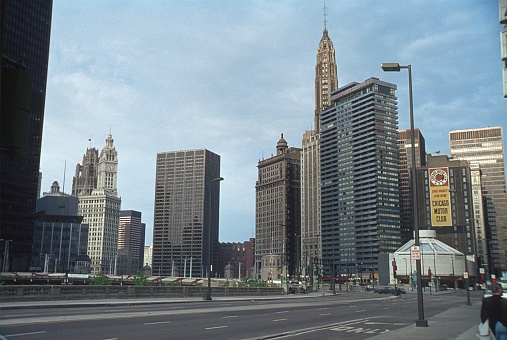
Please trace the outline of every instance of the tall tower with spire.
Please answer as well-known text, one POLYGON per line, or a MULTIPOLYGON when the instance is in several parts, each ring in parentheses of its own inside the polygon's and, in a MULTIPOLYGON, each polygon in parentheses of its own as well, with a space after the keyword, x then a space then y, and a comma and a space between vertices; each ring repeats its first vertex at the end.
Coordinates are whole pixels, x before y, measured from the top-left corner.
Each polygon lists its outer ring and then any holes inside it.
POLYGON ((107 138, 105 147, 102 150, 99 158, 98 165, 98 169, 97 188, 106 190, 115 197, 117 194, 117 169, 118 165, 117 152, 113 145, 113 141, 111 133, 109 133, 107 138))
POLYGON ((317 50, 315 73, 315 99, 314 130, 305 131, 302 139, 301 166, 301 259, 301 266, 305 276, 318 272, 322 258, 321 205, 321 197, 320 148, 320 114, 330 103, 330 93, 338 88, 338 81, 334 47, 327 30, 327 23, 326 8, 324 5, 324 31, 317 50))
POLYGON ((315 128, 317 135, 319 132, 319 115, 330 103, 330 93, 338 88, 338 79, 336 62, 335 57, 335 52, 332 41, 329 37, 327 29, 327 21, 326 8, 324 5, 324 26, 323 35, 320 41, 316 56, 315 77, 315 128))
MULTIPOLYGON (((113 144, 113 139, 110 132, 106 140, 106 144, 101 151, 98 160, 89 163, 94 165, 96 173, 96 181, 94 190, 74 190, 79 198, 78 211, 78 215, 83 217, 83 223, 89 225, 89 236, 87 253, 91 260, 91 266, 92 274, 102 273, 107 274, 116 274, 118 234, 121 205, 121 199, 117 194, 117 177, 118 161, 117 152, 113 144)), ((95 154, 99 153, 94 149, 89 148, 86 153, 88 154, 90 150, 95 150, 95 154)), ((76 177, 80 168, 79 163, 76 172, 76 177)))

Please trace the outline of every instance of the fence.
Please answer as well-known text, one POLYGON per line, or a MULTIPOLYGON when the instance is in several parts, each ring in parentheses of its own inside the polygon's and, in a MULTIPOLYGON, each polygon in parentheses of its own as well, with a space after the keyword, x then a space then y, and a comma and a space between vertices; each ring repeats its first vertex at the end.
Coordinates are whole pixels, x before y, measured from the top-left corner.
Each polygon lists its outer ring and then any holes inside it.
MULTIPOLYGON (((38 301, 57 300, 98 299, 146 298, 173 298, 196 297, 204 297, 207 293, 207 287, 195 286, 126 286, 70 285, 4 285, 0 287, 0 302, 7 301, 40 300, 38 301)), ((283 295, 283 288, 259 287, 212 287, 211 292, 212 296, 222 297, 233 296, 258 296, 283 295)))

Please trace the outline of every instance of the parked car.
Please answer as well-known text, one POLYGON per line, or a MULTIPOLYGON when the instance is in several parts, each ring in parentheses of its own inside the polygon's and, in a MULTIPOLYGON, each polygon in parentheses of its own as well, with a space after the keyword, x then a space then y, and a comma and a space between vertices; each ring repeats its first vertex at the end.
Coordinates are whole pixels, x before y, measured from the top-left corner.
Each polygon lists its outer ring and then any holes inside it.
POLYGON ((367 293, 369 291, 373 291, 374 290, 374 286, 372 285, 367 285, 366 288, 367 293))
POLYGON ((406 294, 406 290, 403 288, 398 288, 399 293, 402 294, 406 294))
POLYGON ((377 292, 380 294, 395 294, 395 289, 391 287, 380 287, 377 292))

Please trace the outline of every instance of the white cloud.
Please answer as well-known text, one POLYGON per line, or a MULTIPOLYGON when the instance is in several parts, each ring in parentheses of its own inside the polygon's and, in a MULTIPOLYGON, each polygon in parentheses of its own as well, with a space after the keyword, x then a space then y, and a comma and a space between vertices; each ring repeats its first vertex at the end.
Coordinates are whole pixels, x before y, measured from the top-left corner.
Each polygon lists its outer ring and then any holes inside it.
MULTIPOLYGON (((303 132, 313 127, 315 54, 323 31, 323 5, 311 2, 258 0, 254 1, 199 1, 101 2, 54 2, 51 49, 41 165, 44 177, 42 190, 48 191, 53 180, 62 179, 63 165, 67 159, 67 191, 76 163, 80 162, 91 138, 93 147, 102 148, 110 128, 119 154, 120 163, 118 184, 123 208, 141 211, 148 229, 147 243, 151 243, 156 152, 198 148, 206 148, 221 155, 224 181, 221 185, 221 240, 242 241, 251 237, 255 226, 255 186, 258 159, 271 157, 281 132, 291 146, 300 147, 303 132)), ((335 47, 340 85, 373 77, 398 84, 400 128, 408 128, 407 73, 382 73, 381 62, 411 63, 413 68, 416 123, 426 137, 427 144, 446 150, 448 129, 504 124, 505 101, 501 96, 501 71, 497 6, 479 4, 474 1, 460 3, 459 9, 441 1, 398 1, 395 6, 371 0, 328 3, 327 29, 335 47)))

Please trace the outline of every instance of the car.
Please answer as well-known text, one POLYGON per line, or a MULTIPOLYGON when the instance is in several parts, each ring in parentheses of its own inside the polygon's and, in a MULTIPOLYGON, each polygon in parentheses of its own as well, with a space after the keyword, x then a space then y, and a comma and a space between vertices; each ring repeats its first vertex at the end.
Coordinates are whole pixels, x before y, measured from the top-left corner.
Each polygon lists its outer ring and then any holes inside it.
POLYGON ((403 288, 398 288, 399 295, 400 294, 406 294, 406 290, 403 288))
POLYGON ((374 286, 372 285, 367 285, 366 288, 367 293, 369 291, 373 291, 374 290, 374 286))
POLYGON ((391 287, 380 287, 377 292, 380 294, 395 294, 395 289, 391 287))

